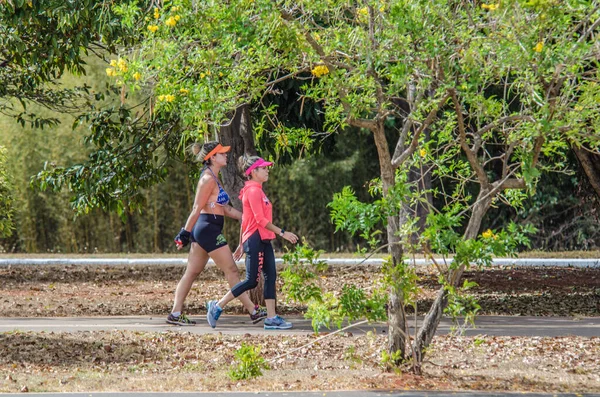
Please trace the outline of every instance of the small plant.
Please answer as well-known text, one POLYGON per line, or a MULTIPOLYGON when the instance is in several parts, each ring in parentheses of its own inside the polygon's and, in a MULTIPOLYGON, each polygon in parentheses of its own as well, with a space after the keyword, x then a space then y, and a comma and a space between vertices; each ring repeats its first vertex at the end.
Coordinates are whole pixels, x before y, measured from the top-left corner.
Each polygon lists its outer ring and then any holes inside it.
POLYGON ((270 369, 264 358, 259 355, 261 348, 243 343, 242 344, 241 348, 235 352, 236 364, 228 373, 229 377, 233 380, 240 380, 256 378, 262 375, 262 369, 270 369))
POLYGON ((383 350, 381 354, 381 364, 383 368, 387 371, 391 371, 392 370, 397 373, 401 373, 401 369, 399 368, 398 364, 402 359, 402 351, 400 350, 391 353, 385 350, 383 350))
POLYGON ((467 328, 475 326, 475 317, 481 308, 474 296, 466 293, 467 290, 477 285, 475 282, 464 280, 463 286, 461 288, 457 288, 447 285, 446 288, 448 292, 448 306, 444 309, 444 313, 450 316, 453 324, 451 330, 462 335, 467 328), (462 324, 460 322, 460 318, 464 318, 462 324))
POLYGON ((384 321, 387 317, 386 306, 387 296, 385 290, 381 288, 373 288, 372 291, 367 292, 352 285, 344 285, 339 296, 329 292, 324 292, 319 278, 328 268, 327 263, 319 258, 323 251, 315 251, 305 243, 297 246, 295 250, 285 254, 283 258, 287 266, 280 274, 285 283, 283 288, 288 298, 293 301, 307 304, 305 317, 311 319, 313 328, 316 334, 320 328, 325 327, 330 329, 333 324, 340 328, 345 321, 352 321, 364 318, 370 321, 384 321))
POLYGON ((283 255, 283 259, 287 266, 281 273, 281 277, 284 281, 284 285, 283 290, 290 299, 297 302, 307 302, 314 300, 319 302, 323 301, 322 291, 319 281, 319 276, 325 273, 328 268, 326 261, 318 259, 324 251, 311 249, 304 241, 303 244, 296 246, 294 251, 288 252, 283 255))
POLYGON ((356 364, 362 364, 362 360, 357 354, 356 349, 354 346, 350 346, 345 350, 344 355, 344 360, 351 362, 352 366, 356 364))

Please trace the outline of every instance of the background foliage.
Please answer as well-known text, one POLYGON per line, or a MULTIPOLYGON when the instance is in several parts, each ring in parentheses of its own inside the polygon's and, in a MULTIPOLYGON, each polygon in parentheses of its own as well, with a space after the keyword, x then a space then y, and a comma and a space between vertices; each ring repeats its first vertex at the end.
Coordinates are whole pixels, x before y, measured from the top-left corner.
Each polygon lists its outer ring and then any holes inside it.
MULTIPOLYGON (((365 239, 335 232, 326 205, 343 186, 350 186, 362 201, 370 201, 365 184, 378 175, 376 154, 371 135, 345 126, 334 110, 325 114, 317 98, 336 88, 334 79, 325 79, 312 86, 307 83, 314 75, 326 75, 325 69, 311 69, 319 59, 308 59, 305 70, 295 71, 295 77, 273 85, 272 95, 257 97, 249 95, 266 81, 294 70, 286 52, 278 52, 278 58, 269 58, 259 45, 269 49, 287 45, 307 46, 300 36, 292 36, 276 9, 264 0, 255 5, 274 15, 270 24, 242 25, 243 12, 231 8, 218 11, 231 15, 231 25, 200 30, 189 2, 167 2, 159 9, 143 2, 86 2, 75 8, 69 2, 20 3, 16 18, 33 21, 13 31, 0 27, 0 35, 6 48, 19 50, 2 53, 3 61, 15 66, 2 69, 1 108, 6 115, 0 119, 0 146, 6 147, 5 173, 13 182, 3 188, 4 220, 11 214, 15 233, 0 240, 1 249, 11 252, 164 252, 173 250, 172 238, 189 212, 198 169, 183 153, 184 146, 202 133, 213 135, 217 127, 213 122, 226 119, 231 92, 241 92, 251 96, 237 98, 255 104, 253 116, 257 146, 264 156, 273 156, 278 164, 266 189, 275 204, 276 221, 304 236, 315 249, 351 251, 365 239), (89 203, 64 191, 41 190, 30 185, 30 178, 44 171, 60 185, 54 165, 74 177, 61 179, 63 186, 97 193, 97 202, 89 203), (107 165, 68 168, 122 147, 137 151, 138 157, 117 162, 115 177, 107 165), (136 141, 136 133, 153 120, 139 126, 133 122, 152 106, 161 117, 145 140, 136 141), (344 134, 324 135, 315 140, 309 139, 309 127, 319 130, 337 123, 344 134), (117 43, 123 46, 143 42, 141 55, 124 58, 117 54, 117 43), (94 130, 95 122, 103 118, 127 120, 122 126, 94 130), (244 82, 236 73, 256 74, 249 87, 227 86, 227 82, 244 82), (71 129, 80 109, 90 111, 75 129, 71 129), (270 43, 260 43, 266 28, 277 40, 270 43), (126 204, 114 204, 115 186, 123 187, 116 197, 126 204), (40 63, 49 47, 56 56, 40 63), (15 93, 26 94, 27 106, 19 102, 15 93), (200 50, 194 47, 194 39, 207 45, 200 50), (87 55, 78 53, 78 48, 91 48, 87 55), (252 69, 235 69, 240 61, 252 69), (183 110, 174 118, 171 113, 177 106, 183 110), (161 152, 152 151, 157 144, 165 145, 161 152), (267 120, 264 115, 272 115, 280 124, 267 120), (41 65, 34 71, 26 67, 32 64, 41 65), (212 103, 203 101, 210 92, 212 103), (126 114, 119 106, 128 105, 126 114), (304 94, 301 106, 297 99, 304 94), (154 100, 143 102, 153 94, 154 100), (73 208, 81 215, 75 218, 73 208)), ((535 194, 515 210, 498 206, 487 215, 482 228, 501 228, 511 221, 534 224, 540 230, 532 239, 533 249, 593 249, 600 246, 598 201, 575 159, 564 146, 548 149, 567 153, 563 163, 570 172, 555 173, 552 169, 543 170, 535 194)), ((341 16, 334 13, 346 3, 313 4, 302 12, 329 18, 324 26, 341 16)), ((352 36, 358 46, 365 45, 359 29, 316 38, 327 48, 352 36)), ((354 106, 364 113, 373 104, 361 102, 360 92, 368 93, 374 88, 361 80, 352 81, 354 106)), ((537 37, 526 37, 531 57, 549 54, 550 42, 538 48, 537 37)), ((523 6, 548 11, 548 17, 560 19, 550 2, 529 2, 523 6)), ((358 7, 355 14, 344 16, 361 24, 367 23, 368 7, 358 7)), ((489 49, 481 48, 463 59, 474 64, 489 49)), ((202 8, 202 18, 217 17, 218 6, 202 8)), ((230 221, 226 234, 235 240, 237 226, 230 221)), ((436 44, 425 39, 424 45, 435 48, 436 44)), ((1 15, 5 22, 15 22, 5 14, 1 15)), ((401 5, 391 11, 397 18, 401 5)), ((387 39, 397 36, 392 31, 387 39)))

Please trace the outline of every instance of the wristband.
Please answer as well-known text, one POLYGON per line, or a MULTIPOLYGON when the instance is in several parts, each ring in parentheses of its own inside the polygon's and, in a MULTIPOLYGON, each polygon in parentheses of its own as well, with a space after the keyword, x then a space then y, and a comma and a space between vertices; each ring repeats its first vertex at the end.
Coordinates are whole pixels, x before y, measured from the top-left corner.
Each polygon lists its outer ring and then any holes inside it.
POLYGON ((285 232, 285 229, 283 228, 281 228, 281 230, 279 234, 281 236, 283 236, 285 232))

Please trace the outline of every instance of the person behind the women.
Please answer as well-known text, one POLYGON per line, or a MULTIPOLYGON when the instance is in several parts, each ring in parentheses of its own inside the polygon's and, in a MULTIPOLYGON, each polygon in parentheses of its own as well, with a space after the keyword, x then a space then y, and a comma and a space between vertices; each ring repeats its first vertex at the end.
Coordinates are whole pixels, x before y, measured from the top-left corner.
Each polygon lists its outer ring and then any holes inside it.
MULTIPOLYGON (((222 233, 225 215, 241 221, 242 213, 229 205, 229 197, 223 188, 217 176, 221 168, 227 164, 227 152, 231 149, 214 141, 202 144, 195 143, 192 147, 192 153, 196 156, 196 160, 203 162, 204 168, 198 183, 193 208, 185 225, 175 238, 178 250, 191 243, 186 271, 176 288, 173 308, 167 319, 168 323, 179 325, 195 325, 195 321, 190 320, 182 311, 184 301, 190 290, 196 277, 203 271, 210 257, 225 274, 227 281, 231 287, 240 282, 239 272, 227 242, 222 233)), ((239 297, 241 301, 250 314, 252 321, 256 322, 265 317, 266 313, 264 309, 260 309, 252 303, 247 293, 239 297)), ((241 243, 237 250, 241 257, 242 248, 241 243)))
MULTIPOLYGON (((243 244, 243 248, 246 255, 246 279, 236 285, 219 301, 209 301, 207 307, 207 322, 214 328, 226 304, 235 298, 240 297, 247 291, 256 287, 262 270, 264 277, 264 294, 267 310, 267 317, 264 321, 264 329, 287 329, 292 328, 292 324, 276 314, 276 264, 271 242, 277 235, 292 243, 296 243, 298 239, 296 235, 272 224, 272 205, 263 190, 263 183, 267 181, 269 176, 269 167, 273 164, 257 156, 248 157, 244 156, 239 159, 240 169, 248 179, 240 193, 240 198, 243 204, 243 214, 240 240, 243 244)), ((235 259, 241 258, 241 252, 236 251, 235 259)))

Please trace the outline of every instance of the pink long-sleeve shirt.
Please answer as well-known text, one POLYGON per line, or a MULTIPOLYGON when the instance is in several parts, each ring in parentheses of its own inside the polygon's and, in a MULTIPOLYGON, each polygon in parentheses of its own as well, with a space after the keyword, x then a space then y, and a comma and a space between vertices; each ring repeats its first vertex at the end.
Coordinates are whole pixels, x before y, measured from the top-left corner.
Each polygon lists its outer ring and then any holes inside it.
POLYGON ((257 230, 258 230, 262 240, 271 240, 275 238, 275 233, 266 229, 266 225, 272 221, 272 205, 262 189, 262 184, 255 181, 247 181, 241 190, 239 197, 243 203, 242 228, 242 244, 257 230))

